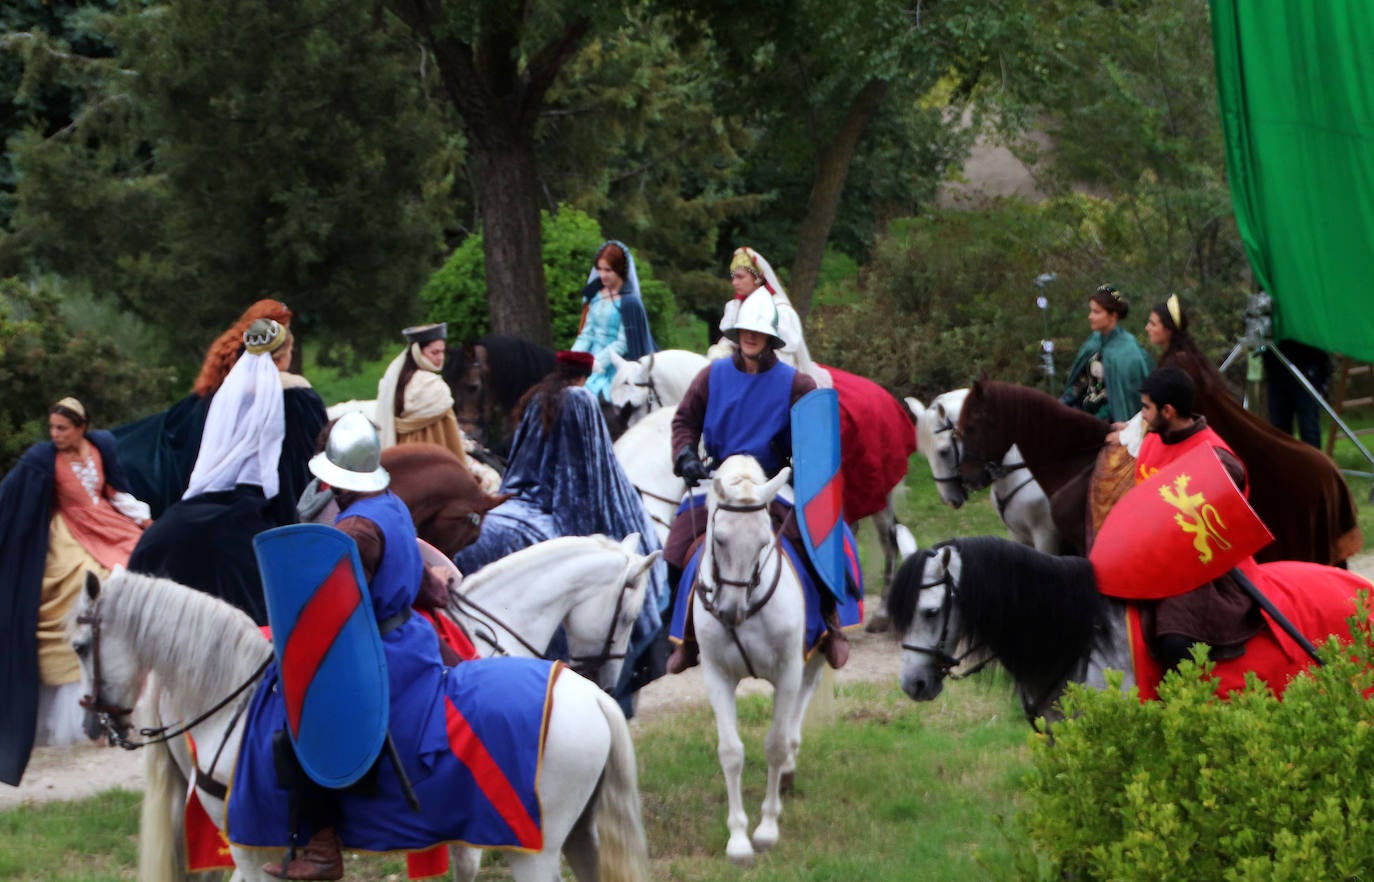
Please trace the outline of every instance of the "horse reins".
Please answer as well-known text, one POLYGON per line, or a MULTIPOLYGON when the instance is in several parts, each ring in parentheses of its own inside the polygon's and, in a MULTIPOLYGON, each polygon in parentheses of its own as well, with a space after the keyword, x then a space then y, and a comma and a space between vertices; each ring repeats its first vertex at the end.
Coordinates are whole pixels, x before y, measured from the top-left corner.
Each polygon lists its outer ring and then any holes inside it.
MULTIPOLYGON (((134 709, 111 704, 101 699, 101 672, 100 649, 101 619, 97 600, 94 609, 77 617, 78 624, 90 625, 92 637, 91 644, 93 693, 81 697, 80 706, 95 713, 102 729, 111 742, 127 750, 135 750, 146 746, 165 742, 185 733, 217 713, 259 681, 273 659, 270 653, 254 672, 228 695, 210 708, 187 722, 152 728, 141 728, 138 733, 146 740, 133 742, 115 722, 116 717, 130 716, 134 709)), ((235 713, 234 723, 247 705, 242 703, 235 713)))
MULTIPOLYGON (((499 655, 508 656, 511 652, 503 646, 492 626, 503 630, 536 659, 545 657, 545 648, 536 648, 517 631, 499 617, 460 592, 450 592, 450 602, 460 607, 466 607, 486 620, 473 622, 474 635, 485 642, 499 655)), ((626 580, 617 594, 616 604, 600 652, 592 655, 568 657, 568 665, 574 672, 593 680, 607 662, 626 659, 627 653, 612 653, 611 649, 626 596, 633 586, 633 580, 626 580)))

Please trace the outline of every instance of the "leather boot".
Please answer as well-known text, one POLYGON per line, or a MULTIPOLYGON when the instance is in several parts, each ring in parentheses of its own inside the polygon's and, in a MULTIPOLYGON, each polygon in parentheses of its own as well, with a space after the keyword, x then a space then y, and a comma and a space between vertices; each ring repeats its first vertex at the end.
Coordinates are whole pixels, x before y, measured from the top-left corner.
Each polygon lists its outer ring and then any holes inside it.
POLYGON ((262 867, 264 872, 276 878, 292 880, 317 880, 328 882, 343 879, 341 842, 334 828, 323 828, 317 832, 299 855, 284 868, 279 862, 268 863, 262 867))
POLYGON ((699 646, 693 641, 684 640, 675 646, 666 663, 666 669, 669 674, 678 674, 699 663, 699 646))
POLYGON ((839 624, 837 615, 833 609, 826 617, 828 630, 824 638, 824 652, 827 662, 832 668, 837 670, 843 667, 849 658, 850 646, 848 638, 839 624))

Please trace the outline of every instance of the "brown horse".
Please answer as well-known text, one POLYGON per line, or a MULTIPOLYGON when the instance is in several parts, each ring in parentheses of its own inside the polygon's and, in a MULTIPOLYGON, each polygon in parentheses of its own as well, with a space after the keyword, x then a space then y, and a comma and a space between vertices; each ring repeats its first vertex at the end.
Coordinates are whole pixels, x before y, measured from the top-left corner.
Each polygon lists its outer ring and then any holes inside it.
POLYGON ((964 405, 957 428, 962 446, 960 475, 969 489, 982 489, 990 484, 1010 447, 1017 444, 1025 464, 1050 499, 1052 516, 1065 541, 1080 554, 1085 554, 1088 493, 1093 466, 1111 427, 1104 421, 1068 406, 1042 391, 1005 382, 975 381, 964 405))
MULTIPOLYGON (((1036 390, 1002 382, 984 381, 973 385, 958 423, 964 456, 959 471, 966 485, 977 490, 990 483, 995 467, 1012 443, 1017 444, 1028 468, 1050 498, 1052 515, 1066 542, 1084 554, 1088 498, 1093 466, 1111 426, 1036 390)), ((1261 563, 1288 559, 1336 566, 1360 548, 1361 538, 1347 486, 1332 462, 1319 451, 1282 434, 1252 416, 1230 398, 1220 404, 1200 398, 1198 404, 1211 425, 1251 469, 1250 504, 1277 538, 1254 556, 1261 563)))
MULTIPOLYGON (((381 452, 381 463, 391 476, 390 488, 409 508, 418 536, 441 551, 449 558, 475 541, 480 533, 485 513, 507 499, 509 495, 491 495, 484 492, 472 472, 448 449, 427 442, 396 445, 381 452)), ((331 501, 315 517, 315 522, 332 524, 338 512, 337 505, 331 501)))

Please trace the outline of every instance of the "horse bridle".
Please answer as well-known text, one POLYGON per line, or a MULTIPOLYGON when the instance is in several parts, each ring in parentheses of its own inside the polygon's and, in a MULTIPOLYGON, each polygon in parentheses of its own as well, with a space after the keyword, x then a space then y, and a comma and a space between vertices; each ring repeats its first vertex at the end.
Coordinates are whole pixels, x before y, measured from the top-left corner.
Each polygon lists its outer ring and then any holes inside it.
MULTIPOLYGON (((951 483, 957 485, 967 494, 971 491, 963 477, 962 468, 964 461, 962 439, 962 435, 947 415, 943 423, 931 432, 937 435, 949 431, 953 442, 954 458, 954 474, 950 476, 932 476, 937 483, 951 483)), ((1028 469, 1024 462, 1000 463, 985 461, 981 467, 988 479, 989 485, 1019 470, 1028 469)), ((997 499, 999 516, 1004 515, 1006 507, 1014 496, 1035 480, 1034 476, 1028 474, 1027 478, 1005 495, 997 499)))
POLYGON ((954 451, 954 472, 952 476, 932 476, 937 483, 951 483, 956 485, 967 494, 968 489, 963 479, 961 471, 963 459, 961 436, 957 428, 946 414, 942 424, 932 431, 933 436, 947 432, 951 433, 952 447, 954 451))
MULTIPOLYGON (((128 737, 129 726, 121 726, 116 720, 133 714, 133 708, 113 704, 102 699, 101 694, 102 683, 101 670, 100 639, 102 623, 99 600, 95 600, 91 609, 78 615, 76 623, 91 626, 91 641, 86 649, 91 655, 93 694, 84 695, 79 702, 81 707, 95 713, 101 728, 111 743, 127 750, 133 750, 167 741, 183 734, 213 716, 258 682, 275 656, 269 654, 253 674, 222 700, 187 722, 152 728, 140 728, 138 734, 146 740, 133 742, 128 737)), ((246 708, 246 702, 239 705, 230 724, 231 729, 246 708)))
MULTIPOLYGON (((544 658, 546 648, 536 648, 515 629, 496 615, 459 591, 450 591, 450 604, 466 608, 482 618, 472 624, 474 636, 487 644, 496 655, 509 656, 511 651, 503 646, 493 626, 505 631, 534 658, 544 658)), ((627 652, 614 653, 610 650, 614 643, 620 616, 626 597, 635 587, 638 576, 626 579, 617 595, 616 603, 600 652, 591 655, 571 656, 567 659, 568 667, 580 675, 595 682, 601 671, 608 662, 627 658, 627 652)))
POLYGON ((654 380, 654 368, 656 353, 650 353, 646 369, 647 381, 642 382, 637 380, 630 381, 631 386, 647 389, 645 404, 647 414, 663 406, 662 396, 658 393, 654 380))
MULTIPOLYGON (((704 609, 727 630, 740 653, 751 677, 758 677, 737 632, 738 626, 759 612, 771 598, 779 585, 782 571, 782 561, 779 556, 781 533, 793 516, 795 509, 791 509, 776 530, 767 550, 759 555, 748 580, 725 580, 719 572, 718 557, 712 548, 711 563, 711 581, 704 580, 702 572, 698 569, 694 589, 704 609), (742 617, 734 625, 725 621, 717 608, 714 596, 719 589, 725 586, 743 588, 747 605, 742 617), (761 586, 763 569, 773 558, 778 558, 767 588, 760 597, 751 600, 755 590, 761 586)), ((717 504, 711 514, 710 532, 714 543, 714 517, 720 511, 735 513, 754 513, 767 510, 770 503, 739 505, 721 502, 717 504)))
POLYGON ((924 582, 917 587, 917 591, 943 586, 946 588, 940 607, 941 629, 937 643, 933 646, 922 646, 905 642, 900 643, 900 649, 931 657, 942 678, 957 680, 971 676, 985 668, 991 659, 986 659, 967 671, 953 674, 953 670, 963 663, 977 648, 970 646, 963 654, 956 656, 952 654, 945 648, 949 638, 949 631, 957 589, 947 567, 940 579, 930 582, 924 582))

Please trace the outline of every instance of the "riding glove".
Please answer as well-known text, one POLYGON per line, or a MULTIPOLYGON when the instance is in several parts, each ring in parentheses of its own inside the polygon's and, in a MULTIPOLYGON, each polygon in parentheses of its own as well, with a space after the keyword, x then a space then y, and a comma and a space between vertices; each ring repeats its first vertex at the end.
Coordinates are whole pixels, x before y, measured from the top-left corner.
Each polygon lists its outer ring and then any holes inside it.
POLYGON ((681 477, 689 487, 694 487, 700 482, 708 479, 711 475, 692 447, 684 446, 677 454, 674 461, 674 473, 681 477))

